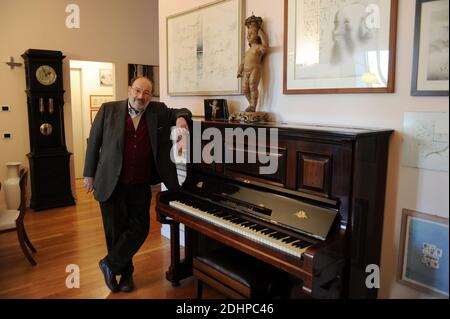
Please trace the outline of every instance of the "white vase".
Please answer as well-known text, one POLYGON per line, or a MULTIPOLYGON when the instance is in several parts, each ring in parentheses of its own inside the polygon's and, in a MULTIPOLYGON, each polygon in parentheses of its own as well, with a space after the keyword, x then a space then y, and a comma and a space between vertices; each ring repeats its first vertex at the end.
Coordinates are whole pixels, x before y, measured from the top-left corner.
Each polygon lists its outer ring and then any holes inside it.
POLYGON ((19 162, 6 162, 7 170, 7 178, 4 182, 4 189, 7 208, 10 210, 18 210, 20 205, 20 180, 19 171, 21 163, 19 162))

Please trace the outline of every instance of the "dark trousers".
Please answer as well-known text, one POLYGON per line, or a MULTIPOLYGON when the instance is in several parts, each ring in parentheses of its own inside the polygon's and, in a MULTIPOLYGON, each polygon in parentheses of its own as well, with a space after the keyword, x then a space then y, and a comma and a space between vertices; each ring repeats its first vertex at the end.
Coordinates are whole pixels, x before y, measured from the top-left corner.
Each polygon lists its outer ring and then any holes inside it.
POLYGON ((119 183, 116 187, 111 197, 106 202, 100 202, 101 209, 108 253, 105 258, 106 262, 115 274, 123 274, 132 273, 134 269, 132 261, 132 258, 142 245, 148 236, 150 225, 150 215, 151 189, 148 184, 142 185, 124 185, 119 183))

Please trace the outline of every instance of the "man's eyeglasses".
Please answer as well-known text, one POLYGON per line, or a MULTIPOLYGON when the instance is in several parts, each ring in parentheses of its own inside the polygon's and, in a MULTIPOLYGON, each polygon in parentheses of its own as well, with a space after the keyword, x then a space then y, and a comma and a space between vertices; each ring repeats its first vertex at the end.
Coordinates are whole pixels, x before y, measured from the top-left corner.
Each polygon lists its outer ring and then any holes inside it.
POLYGON ((152 96, 152 92, 151 92, 147 90, 143 90, 137 87, 132 87, 132 91, 133 89, 134 94, 139 95, 141 94, 145 97, 150 97, 152 96))

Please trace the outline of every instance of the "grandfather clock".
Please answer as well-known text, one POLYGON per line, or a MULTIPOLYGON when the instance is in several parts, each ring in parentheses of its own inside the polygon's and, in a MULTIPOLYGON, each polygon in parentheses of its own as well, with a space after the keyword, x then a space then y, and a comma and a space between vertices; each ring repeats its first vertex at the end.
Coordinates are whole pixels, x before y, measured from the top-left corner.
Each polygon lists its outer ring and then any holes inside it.
POLYGON ((26 87, 30 144, 30 151, 27 155, 30 165, 31 189, 32 193, 30 207, 36 211, 75 204, 71 189, 70 178, 70 154, 67 150, 65 141, 63 108, 64 102, 63 97, 64 93, 62 71, 62 60, 66 57, 59 51, 29 49, 22 56, 25 61, 26 79, 26 87))

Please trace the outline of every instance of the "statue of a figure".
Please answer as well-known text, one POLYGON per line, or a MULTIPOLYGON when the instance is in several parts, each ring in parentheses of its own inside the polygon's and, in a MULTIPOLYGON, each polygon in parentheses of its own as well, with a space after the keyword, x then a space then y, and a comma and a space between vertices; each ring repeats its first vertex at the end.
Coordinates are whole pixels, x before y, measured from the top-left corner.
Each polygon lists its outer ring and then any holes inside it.
POLYGON ((262 60, 268 48, 268 42, 267 37, 262 28, 263 21, 261 17, 256 17, 253 15, 245 20, 245 25, 248 29, 247 36, 250 48, 245 52, 243 63, 240 65, 237 76, 243 78, 243 91, 249 103, 248 108, 244 111, 249 112, 254 112, 256 111, 259 94, 258 87, 262 73, 262 60))

